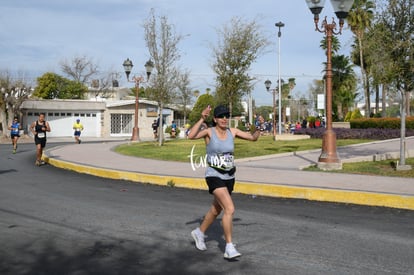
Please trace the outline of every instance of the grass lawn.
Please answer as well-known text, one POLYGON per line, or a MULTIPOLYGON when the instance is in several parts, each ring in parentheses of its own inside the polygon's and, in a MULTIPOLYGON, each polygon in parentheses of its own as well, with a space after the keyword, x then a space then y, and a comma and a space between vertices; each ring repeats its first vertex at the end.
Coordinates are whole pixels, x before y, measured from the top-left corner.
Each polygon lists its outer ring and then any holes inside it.
MULTIPOLYGON (((125 144, 121 145, 116 148, 116 152, 127 155, 146 158, 173 161, 187 162, 192 149, 194 149, 194 154, 205 155, 205 145, 203 139, 198 140, 178 139, 176 140, 167 140, 161 148, 156 141, 125 144)), ((307 139, 288 141, 273 141, 273 136, 261 136, 258 141, 254 142, 237 139, 235 141, 235 155, 236 159, 258 156, 308 150, 321 148, 322 142, 320 139, 307 139)), ((359 140, 337 140, 337 146, 341 146, 367 142, 371 140, 359 140)))
MULTIPOLYGON (((121 154, 138 157, 171 161, 179 161, 184 162, 188 161, 190 154, 201 156, 205 154, 205 145, 203 140, 175 139, 177 140, 167 140, 162 147, 155 141, 125 144, 119 146, 114 150, 121 154)), ((258 141, 253 142, 237 139, 235 141, 235 157, 238 159, 250 157, 291 152, 317 149, 321 149, 322 141, 319 139, 308 139, 285 141, 273 141, 273 136, 261 136, 258 141)), ((347 163, 343 163, 343 170, 331 171, 329 172, 387 176, 410 177, 414 177, 414 169, 407 171, 396 171, 395 169, 397 160, 384 160, 386 161, 347 163)), ((337 140, 337 147, 355 144, 369 142, 373 140, 350 139, 342 140, 337 140)), ((414 158, 406 158, 406 164, 414 166, 414 158)), ((304 170, 311 171, 320 171, 315 167, 311 167, 304 170)))
MULTIPOLYGON (((405 171, 396 171, 397 160, 384 160, 382 161, 377 161, 375 162, 371 161, 352 163, 343 163, 343 169, 341 170, 330 171, 330 172, 341 173, 355 174, 368 175, 387 176, 392 177, 410 177, 408 178, 414 177, 414 169, 409 170, 405 171)), ((406 158, 405 163, 414 167, 414 158, 406 158)), ((316 167, 310 167, 303 170, 307 171, 321 171, 316 167)))

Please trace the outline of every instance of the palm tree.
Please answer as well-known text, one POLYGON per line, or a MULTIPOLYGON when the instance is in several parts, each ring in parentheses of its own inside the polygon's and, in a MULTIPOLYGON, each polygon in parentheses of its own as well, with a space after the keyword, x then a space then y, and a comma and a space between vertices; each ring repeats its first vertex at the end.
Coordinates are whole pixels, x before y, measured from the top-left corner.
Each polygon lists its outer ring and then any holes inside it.
POLYGON ((369 0, 355 0, 353 6, 350 11, 347 18, 349 26, 356 37, 358 42, 359 50, 360 65, 366 102, 365 107, 365 116, 369 118, 370 112, 370 93, 368 87, 368 81, 367 74, 365 70, 363 56, 364 50, 363 39, 367 28, 371 26, 371 23, 374 17, 373 10, 375 6, 374 2, 369 0))
MULTIPOLYGON (((349 58, 343 55, 338 55, 334 54, 337 53, 341 47, 340 43, 337 37, 333 35, 332 40, 332 50, 333 52, 331 61, 332 63, 332 87, 333 95, 332 102, 333 108, 337 110, 334 111, 336 119, 342 120, 347 111, 354 103, 357 94, 355 93, 356 89, 356 76, 349 58)), ((320 47, 325 50, 327 49, 326 36, 321 41, 320 47)), ((327 64, 324 62, 325 69, 327 64)))
MULTIPOLYGON (((340 42, 337 36, 332 36, 331 41, 332 53, 334 54, 338 52, 340 50, 341 46, 340 42)), ((327 38, 326 36, 321 40, 320 44, 320 48, 321 48, 326 51, 327 49, 327 38)))
POLYGON ((289 78, 287 82, 282 79, 281 82, 281 86, 282 104, 282 121, 286 121, 286 107, 290 105, 291 93, 291 92, 294 88, 296 85, 295 78, 289 78))
POLYGON ((355 91, 356 91, 357 81, 353 66, 351 62, 349 57, 342 55, 332 55, 332 81, 333 99, 333 103, 336 107, 336 115, 337 119, 342 120, 348 109, 352 106, 357 95, 355 91))

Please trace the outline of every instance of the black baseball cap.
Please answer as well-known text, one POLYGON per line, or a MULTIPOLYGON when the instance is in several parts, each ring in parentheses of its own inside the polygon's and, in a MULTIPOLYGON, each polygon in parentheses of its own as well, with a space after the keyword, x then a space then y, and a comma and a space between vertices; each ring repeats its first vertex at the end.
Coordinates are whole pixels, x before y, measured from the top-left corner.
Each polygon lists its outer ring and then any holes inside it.
POLYGON ((229 116, 230 112, 229 111, 225 106, 221 105, 217 106, 214 110, 214 117, 218 117, 222 115, 224 115, 229 116))

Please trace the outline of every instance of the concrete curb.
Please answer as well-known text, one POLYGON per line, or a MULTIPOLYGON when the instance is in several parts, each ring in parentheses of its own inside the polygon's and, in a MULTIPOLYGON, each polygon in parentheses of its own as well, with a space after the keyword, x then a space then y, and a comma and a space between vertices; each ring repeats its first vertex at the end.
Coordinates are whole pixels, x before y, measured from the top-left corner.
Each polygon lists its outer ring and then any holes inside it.
MULTIPOLYGON (((237 181, 234 192, 248 195, 311 200, 327 202, 345 203, 370 206, 375 206, 414 210, 414 196, 407 196, 392 194, 383 194, 364 192, 332 189, 312 188, 271 184, 237 181)), ((164 186, 206 190, 206 186, 204 178, 196 178, 182 177, 163 175, 152 175, 143 173, 115 170, 83 165, 51 158, 47 156, 47 151, 42 158, 51 165, 56 167, 90 175, 106 178, 153 184, 164 186)))

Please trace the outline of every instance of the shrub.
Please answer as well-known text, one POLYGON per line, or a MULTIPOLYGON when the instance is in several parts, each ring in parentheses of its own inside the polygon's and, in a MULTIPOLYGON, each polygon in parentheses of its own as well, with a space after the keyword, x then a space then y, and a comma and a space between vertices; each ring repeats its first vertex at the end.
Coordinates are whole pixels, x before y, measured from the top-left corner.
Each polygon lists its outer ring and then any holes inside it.
POLYGON ((349 122, 351 120, 352 112, 350 111, 348 111, 344 119, 345 122, 349 122))
MULTIPOLYGON (((350 124, 351 128, 356 129, 356 128, 361 129, 375 128, 384 129, 400 129, 401 123, 401 122, 400 118, 362 118, 358 119, 350 120, 350 124)), ((406 120, 406 129, 414 129, 414 117, 407 117, 406 120)))
MULTIPOLYGON (((165 130, 165 133, 167 133, 171 135, 172 129, 172 127, 171 126, 167 126, 165 130)), ((176 135, 177 137, 180 133, 180 130, 177 126, 176 128, 176 135)))
MULTIPOLYGON (((337 139, 364 139, 383 140, 387 139, 400 138, 401 133, 399 129, 381 129, 377 128, 357 129, 337 128, 333 128, 337 139)), ((303 128, 295 130, 294 135, 308 135, 312 138, 322 138, 325 128, 303 128)), ((406 129, 406 137, 414 136, 414 129, 406 129)))
POLYGON ((247 131, 247 129, 244 123, 239 123, 237 127, 239 129, 243 131, 247 131))
POLYGON ((359 109, 356 109, 352 112, 350 120, 356 119, 363 118, 363 117, 359 109))
POLYGON ((316 119, 316 117, 314 116, 309 116, 307 119, 307 120, 309 124, 309 128, 314 128, 315 123, 316 119))

